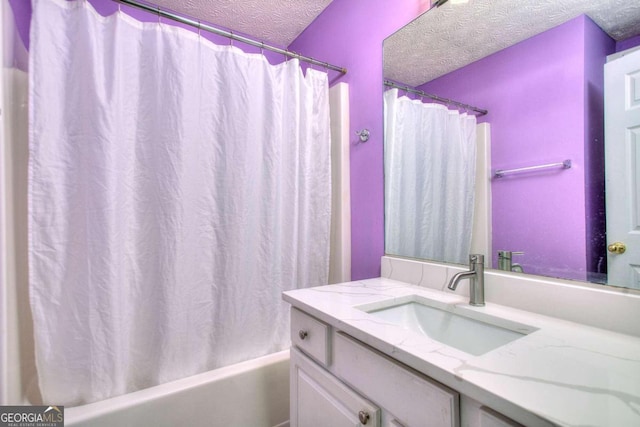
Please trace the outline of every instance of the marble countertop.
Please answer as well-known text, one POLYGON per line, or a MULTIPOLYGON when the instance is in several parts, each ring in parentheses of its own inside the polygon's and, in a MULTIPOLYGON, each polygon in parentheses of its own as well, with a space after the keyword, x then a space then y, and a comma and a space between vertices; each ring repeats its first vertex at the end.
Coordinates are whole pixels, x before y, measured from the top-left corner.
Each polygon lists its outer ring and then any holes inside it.
MULTIPOLYGON (((285 301, 403 363, 468 396, 526 425, 594 426, 611 427, 640 426, 640 338, 600 329, 487 302, 485 307, 468 306, 468 297, 417 286, 385 278, 377 278, 334 285, 289 291, 282 294, 285 301), (410 295, 416 295, 464 309, 475 311, 533 327, 536 331, 479 356, 474 356, 447 346, 422 335, 382 321, 355 307, 382 301, 405 298, 410 295)), ((640 316, 628 321, 640 321, 640 316)))

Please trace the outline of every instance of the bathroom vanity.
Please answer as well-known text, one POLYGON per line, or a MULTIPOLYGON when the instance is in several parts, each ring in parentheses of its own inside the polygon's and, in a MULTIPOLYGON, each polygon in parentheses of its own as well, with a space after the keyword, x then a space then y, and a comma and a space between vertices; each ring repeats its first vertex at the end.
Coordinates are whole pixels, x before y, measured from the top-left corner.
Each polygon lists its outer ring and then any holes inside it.
MULTIPOLYGON (((514 276, 512 295, 493 298, 500 285, 498 278, 487 277, 487 303, 485 307, 470 307, 468 295, 446 291, 446 281, 461 269, 384 257, 382 278, 284 292, 284 299, 291 304, 291 426, 454 426, 474 427, 483 426, 631 426, 640 425, 640 338, 636 335, 597 328, 569 319, 540 314, 553 302, 542 300, 521 303, 547 305, 539 310, 527 311, 518 306, 516 294, 527 295, 531 290, 514 276), (516 301, 512 306, 496 303, 492 299, 504 302, 510 298, 516 301)), ((576 305, 590 298, 580 293, 598 291, 577 289, 576 305)), ((609 304, 611 295, 599 295, 603 305, 609 304)), ((627 308, 622 308, 609 317, 625 316, 627 308)), ((626 321, 638 323, 640 316, 636 313, 626 321)), ((640 303, 636 295, 631 295, 631 305, 640 303)), ((595 308, 592 317, 597 318, 601 309, 595 308)))

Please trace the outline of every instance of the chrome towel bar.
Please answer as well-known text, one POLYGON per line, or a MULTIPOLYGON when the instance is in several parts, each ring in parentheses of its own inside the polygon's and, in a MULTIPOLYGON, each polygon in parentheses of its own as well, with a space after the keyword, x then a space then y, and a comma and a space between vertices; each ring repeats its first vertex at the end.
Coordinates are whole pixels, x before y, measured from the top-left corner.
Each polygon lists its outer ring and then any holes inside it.
POLYGON ((571 168, 572 164, 571 160, 567 159, 562 162, 553 163, 533 166, 519 168, 509 169, 502 169, 496 170, 494 174, 494 178, 501 178, 508 174, 541 170, 555 168, 560 167, 563 169, 567 169, 571 168))

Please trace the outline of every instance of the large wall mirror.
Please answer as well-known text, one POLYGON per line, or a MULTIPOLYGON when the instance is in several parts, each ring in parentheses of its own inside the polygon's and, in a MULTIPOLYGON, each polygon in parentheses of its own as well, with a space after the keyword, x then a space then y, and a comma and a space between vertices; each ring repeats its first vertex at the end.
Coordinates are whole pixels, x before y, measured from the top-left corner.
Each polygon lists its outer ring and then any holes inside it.
POLYGON ((467 0, 442 1, 384 41, 385 115, 385 248, 386 254, 464 264, 470 251, 483 251, 489 268, 640 289, 640 3, 623 0, 589 1, 467 0))

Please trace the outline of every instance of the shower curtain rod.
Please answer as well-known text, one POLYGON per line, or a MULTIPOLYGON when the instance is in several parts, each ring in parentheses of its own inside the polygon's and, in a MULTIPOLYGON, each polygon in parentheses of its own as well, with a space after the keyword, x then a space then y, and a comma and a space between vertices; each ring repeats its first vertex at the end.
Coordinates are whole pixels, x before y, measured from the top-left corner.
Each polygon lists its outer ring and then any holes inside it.
POLYGON ((463 109, 472 111, 477 112, 479 116, 487 115, 489 110, 481 109, 477 107, 462 103, 449 99, 440 97, 436 95, 429 94, 419 90, 413 89, 407 86, 403 86, 394 82, 385 79, 384 84, 386 86, 396 88, 412 93, 419 95, 419 96, 428 98, 450 105, 454 105, 463 109))
POLYGON ((287 57, 299 59, 301 61, 316 65, 345 74, 347 73, 347 69, 311 58, 285 49, 280 48, 242 36, 237 35, 230 31, 226 31, 200 22, 194 19, 176 14, 168 11, 161 10, 159 6, 155 7, 146 4, 131 0, 112 0, 116 2, 124 4, 156 14, 161 17, 176 21, 202 30, 266 50, 281 54, 287 57))

